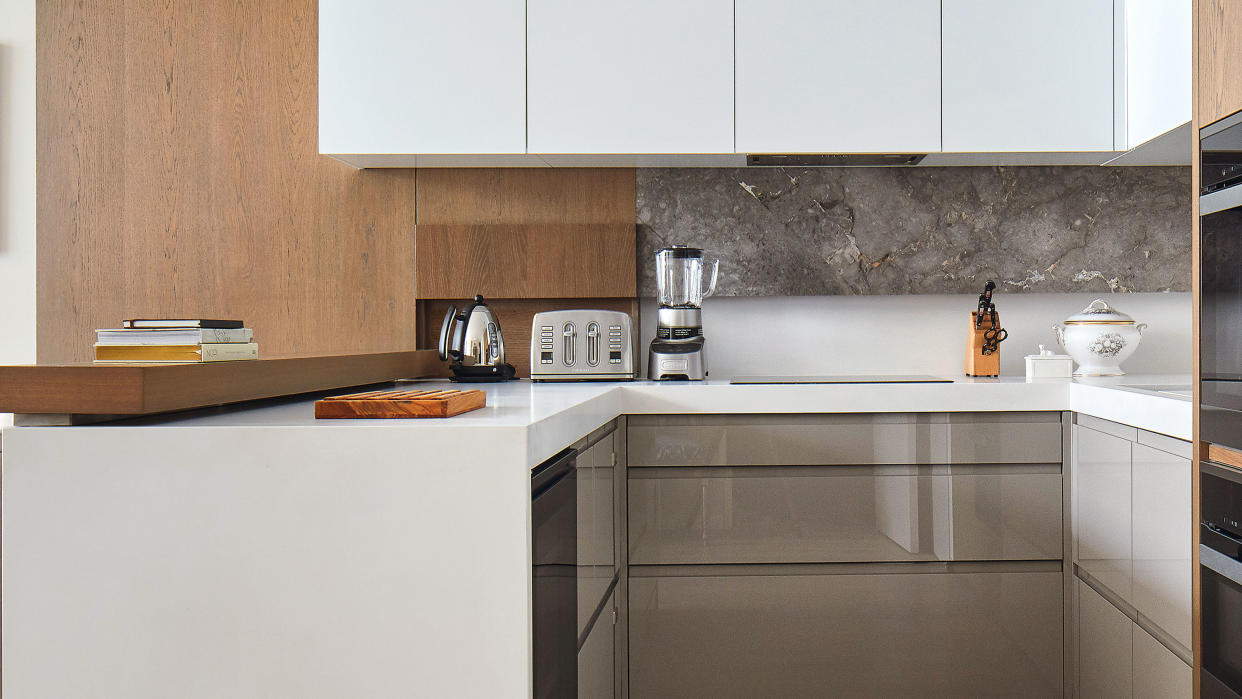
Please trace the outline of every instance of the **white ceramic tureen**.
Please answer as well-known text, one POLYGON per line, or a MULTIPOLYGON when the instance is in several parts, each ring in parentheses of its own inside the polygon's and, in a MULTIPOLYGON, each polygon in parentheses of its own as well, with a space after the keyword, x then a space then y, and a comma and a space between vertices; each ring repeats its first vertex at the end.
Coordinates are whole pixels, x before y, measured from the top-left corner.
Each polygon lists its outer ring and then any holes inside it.
POLYGON ((1080 365, 1074 376, 1123 376, 1120 364, 1132 355, 1140 343, 1143 329, 1147 327, 1145 323, 1136 324, 1133 318, 1110 307, 1105 301, 1097 299, 1081 312, 1066 319, 1063 325, 1052 326, 1062 347, 1080 365))

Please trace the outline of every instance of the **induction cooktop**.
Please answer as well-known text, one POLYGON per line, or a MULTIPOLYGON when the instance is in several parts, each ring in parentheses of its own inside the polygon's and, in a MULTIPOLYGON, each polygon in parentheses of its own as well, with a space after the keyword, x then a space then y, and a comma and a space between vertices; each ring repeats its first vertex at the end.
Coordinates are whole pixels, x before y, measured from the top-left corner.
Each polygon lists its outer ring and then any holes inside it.
POLYGON ((829 375, 827 376, 739 376, 731 378, 730 383, 736 385, 791 384, 875 384, 898 383, 952 383, 951 379, 926 375, 829 375))

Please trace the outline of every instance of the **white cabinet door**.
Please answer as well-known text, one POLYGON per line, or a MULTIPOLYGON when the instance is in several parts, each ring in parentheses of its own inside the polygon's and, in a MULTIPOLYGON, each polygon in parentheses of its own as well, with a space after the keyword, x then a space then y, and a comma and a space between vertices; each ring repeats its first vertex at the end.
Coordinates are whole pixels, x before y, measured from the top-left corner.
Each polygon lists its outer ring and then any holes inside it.
POLYGON ((859 2, 855 0, 736 0, 736 48, 737 150, 750 153, 811 152, 928 152, 940 150, 940 0, 887 0, 883 2, 859 2))
POLYGON ((1124 74, 1119 91, 1124 97, 1126 112, 1118 145, 1119 150, 1133 148, 1190 120, 1191 116, 1192 0, 1124 0, 1124 74))
POLYGON ((1192 468, 1190 460, 1141 444, 1132 446, 1133 514, 1133 603, 1137 610, 1173 637, 1187 649, 1191 648, 1192 546, 1191 490, 1192 468))
POLYGON ((1113 0, 943 0, 943 149, 948 152, 1107 151, 1113 150, 1113 0))
POLYGON ((1087 699, 1131 699, 1134 682, 1132 665, 1133 655, 1133 622, 1105 599, 1081 581, 1077 579, 1078 613, 1076 628, 1078 636, 1078 696, 1087 699))
POLYGON ((1176 655, 1137 625, 1132 624, 1133 634, 1133 699, 1190 699, 1193 695, 1193 679, 1191 667, 1184 662, 1176 655))
POLYGON ((543 154, 590 153, 733 153, 733 3, 729 0, 635 0, 627 3, 604 0, 528 0, 528 78, 529 152, 543 154))
POLYGON ((471 2, 446 2, 431 0, 320 0, 319 10, 319 147, 322 154, 510 154, 525 152, 525 3, 521 0, 475 0, 471 2))
POLYGON ((1132 600, 1131 489, 1131 441, 1075 424, 1074 429, 1073 498, 1076 538, 1075 553, 1077 562, 1081 568, 1125 600, 1132 600))

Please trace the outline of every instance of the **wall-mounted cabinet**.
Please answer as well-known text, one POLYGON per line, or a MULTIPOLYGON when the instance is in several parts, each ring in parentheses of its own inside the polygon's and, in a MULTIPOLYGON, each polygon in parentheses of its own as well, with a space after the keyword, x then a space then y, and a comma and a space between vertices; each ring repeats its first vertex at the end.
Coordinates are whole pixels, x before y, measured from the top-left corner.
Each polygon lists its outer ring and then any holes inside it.
MULTIPOLYGON (((482 0, 472 3, 320 0, 320 151, 359 167, 741 165, 747 154, 936 153, 924 164, 1100 164, 1185 122, 1189 111, 1189 0, 1048 0, 1039 3, 984 0, 893 0, 869 4, 847 0, 689 0, 677 3, 550 0, 482 0)), ((1173 161, 1190 156, 1173 147, 1173 161)))
POLYGON ((603 0, 529 0, 527 17, 528 151, 541 154, 733 153, 733 0, 684 0, 673 3, 651 0, 620 3, 603 0))
POLYGON ((940 38, 935 29, 940 23, 940 0, 890 0, 880 3, 864 3, 853 0, 736 0, 736 38, 737 152, 774 153, 934 152, 940 150, 940 38))
POLYGON ((526 154, 525 3, 521 0, 478 0, 467 4, 429 0, 321 0, 319 4, 319 150, 359 164, 411 165, 416 163, 367 156, 418 154, 526 154))
POLYGON ((944 150, 953 152, 1108 151, 1113 150, 1113 0, 1045 0, 1041 2, 996 2, 992 0, 944 0, 942 17, 944 104, 944 150))

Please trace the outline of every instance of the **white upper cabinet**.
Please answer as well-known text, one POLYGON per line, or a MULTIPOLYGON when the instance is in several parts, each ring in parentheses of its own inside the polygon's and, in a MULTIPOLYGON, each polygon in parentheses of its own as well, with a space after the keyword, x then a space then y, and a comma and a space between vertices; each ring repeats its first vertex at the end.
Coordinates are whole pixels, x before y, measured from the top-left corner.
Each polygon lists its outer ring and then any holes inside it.
POLYGON ((528 152, 541 154, 642 153, 733 153, 733 0, 633 0, 625 3, 608 0, 529 0, 527 24, 528 152))
POLYGON ((473 0, 469 2, 447 2, 440 0, 319 0, 319 149, 325 154, 521 154, 526 152, 525 7, 524 0, 473 0))
MULTIPOLYGON (((1118 108, 1125 117, 1118 122, 1117 149, 1124 150, 1134 148, 1191 120, 1192 0, 1125 0, 1117 6, 1124 17, 1118 18, 1118 39, 1124 45, 1123 60, 1119 61, 1118 108)), ((1190 142, 1187 138, 1187 163, 1190 155, 1190 142)))
POLYGON ((1113 0, 943 0, 943 150, 950 152, 1112 151, 1114 147, 1113 0))
POLYGON ((860 2, 856 0, 736 0, 736 85, 737 151, 751 153, 933 152, 941 149, 940 0, 887 0, 883 2, 860 2))

